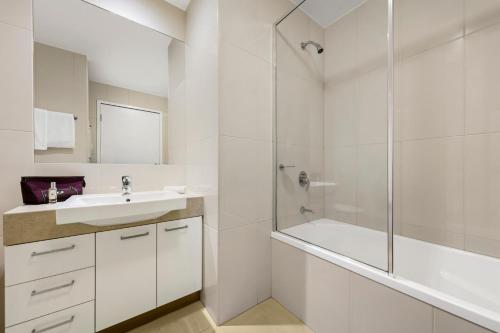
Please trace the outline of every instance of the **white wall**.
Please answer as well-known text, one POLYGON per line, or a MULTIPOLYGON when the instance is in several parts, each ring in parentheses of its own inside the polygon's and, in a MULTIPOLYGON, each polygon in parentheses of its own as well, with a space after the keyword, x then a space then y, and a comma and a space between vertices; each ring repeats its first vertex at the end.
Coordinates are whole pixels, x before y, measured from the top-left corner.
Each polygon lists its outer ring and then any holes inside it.
POLYGON ((293 7, 288 0, 219 0, 219 74, 219 93, 220 125, 219 142, 220 184, 219 223, 218 227, 219 241, 219 305, 218 322, 224 322, 271 296, 271 251, 269 235, 271 230, 272 207, 272 24, 293 7))
POLYGON ((210 315, 217 321, 219 292, 218 287, 218 223, 219 209, 218 205, 219 177, 219 145, 218 134, 219 130, 218 73, 218 0, 192 0, 187 11, 186 40, 186 133, 186 183, 192 191, 198 192, 204 195, 204 242, 203 273, 203 288, 202 299, 210 315))

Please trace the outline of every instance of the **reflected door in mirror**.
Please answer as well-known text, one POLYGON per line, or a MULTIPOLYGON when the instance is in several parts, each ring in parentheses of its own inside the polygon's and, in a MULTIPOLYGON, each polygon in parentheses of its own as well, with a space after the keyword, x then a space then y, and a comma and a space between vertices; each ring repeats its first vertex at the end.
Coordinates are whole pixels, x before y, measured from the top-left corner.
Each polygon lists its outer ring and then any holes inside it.
POLYGON ((98 127, 98 162, 103 163, 136 164, 162 164, 162 113, 158 111, 142 109, 119 105, 100 102, 98 105, 99 120, 98 127))

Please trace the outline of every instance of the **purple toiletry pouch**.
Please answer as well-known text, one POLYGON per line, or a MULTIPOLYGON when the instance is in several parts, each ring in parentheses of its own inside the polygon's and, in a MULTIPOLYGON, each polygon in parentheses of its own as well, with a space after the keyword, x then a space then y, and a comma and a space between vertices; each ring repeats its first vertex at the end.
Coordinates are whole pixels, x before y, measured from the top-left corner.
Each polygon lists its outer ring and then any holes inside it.
POLYGON ((56 182, 56 186, 58 191, 58 201, 64 201, 73 195, 79 195, 83 194, 83 189, 86 185, 85 181, 83 176, 71 176, 67 177, 21 177, 21 190, 24 204, 36 205, 48 203, 48 192, 51 182, 56 182))

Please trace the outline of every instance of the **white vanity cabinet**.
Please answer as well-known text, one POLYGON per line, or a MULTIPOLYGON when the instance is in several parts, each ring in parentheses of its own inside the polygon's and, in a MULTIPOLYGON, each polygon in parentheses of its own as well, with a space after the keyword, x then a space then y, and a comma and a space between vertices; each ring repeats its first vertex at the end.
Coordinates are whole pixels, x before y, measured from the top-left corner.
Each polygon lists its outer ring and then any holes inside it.
MULTIPOLYGON (((184 219, 60 238, 9 246, 5 246, 5 333, 33 332, 91 333, 100 331, 199 291, 202 287, 202 216, 184 219)), ((162 313, 162 308, 156 313, 162 313)))
POLYGON ((201 216, 187 219, 166 222, 157 224, 157 305, 160 306, 193 293, 201 289, 202 281, 202 221, 201 216))
POLYGON ((156 307, 156 224, 96 233, 96 330, 98 331, 116 324, 153 309, 156 307))

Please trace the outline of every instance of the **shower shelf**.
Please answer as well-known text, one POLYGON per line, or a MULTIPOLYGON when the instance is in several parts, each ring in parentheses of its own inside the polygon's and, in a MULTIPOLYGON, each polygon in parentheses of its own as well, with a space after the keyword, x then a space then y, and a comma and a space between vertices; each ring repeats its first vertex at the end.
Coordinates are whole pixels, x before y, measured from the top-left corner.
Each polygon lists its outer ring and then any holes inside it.
POLYGON ((336 183, 330 182, 312 181, 309 186, 312 187, 332 187, 337 185, 336 183))

